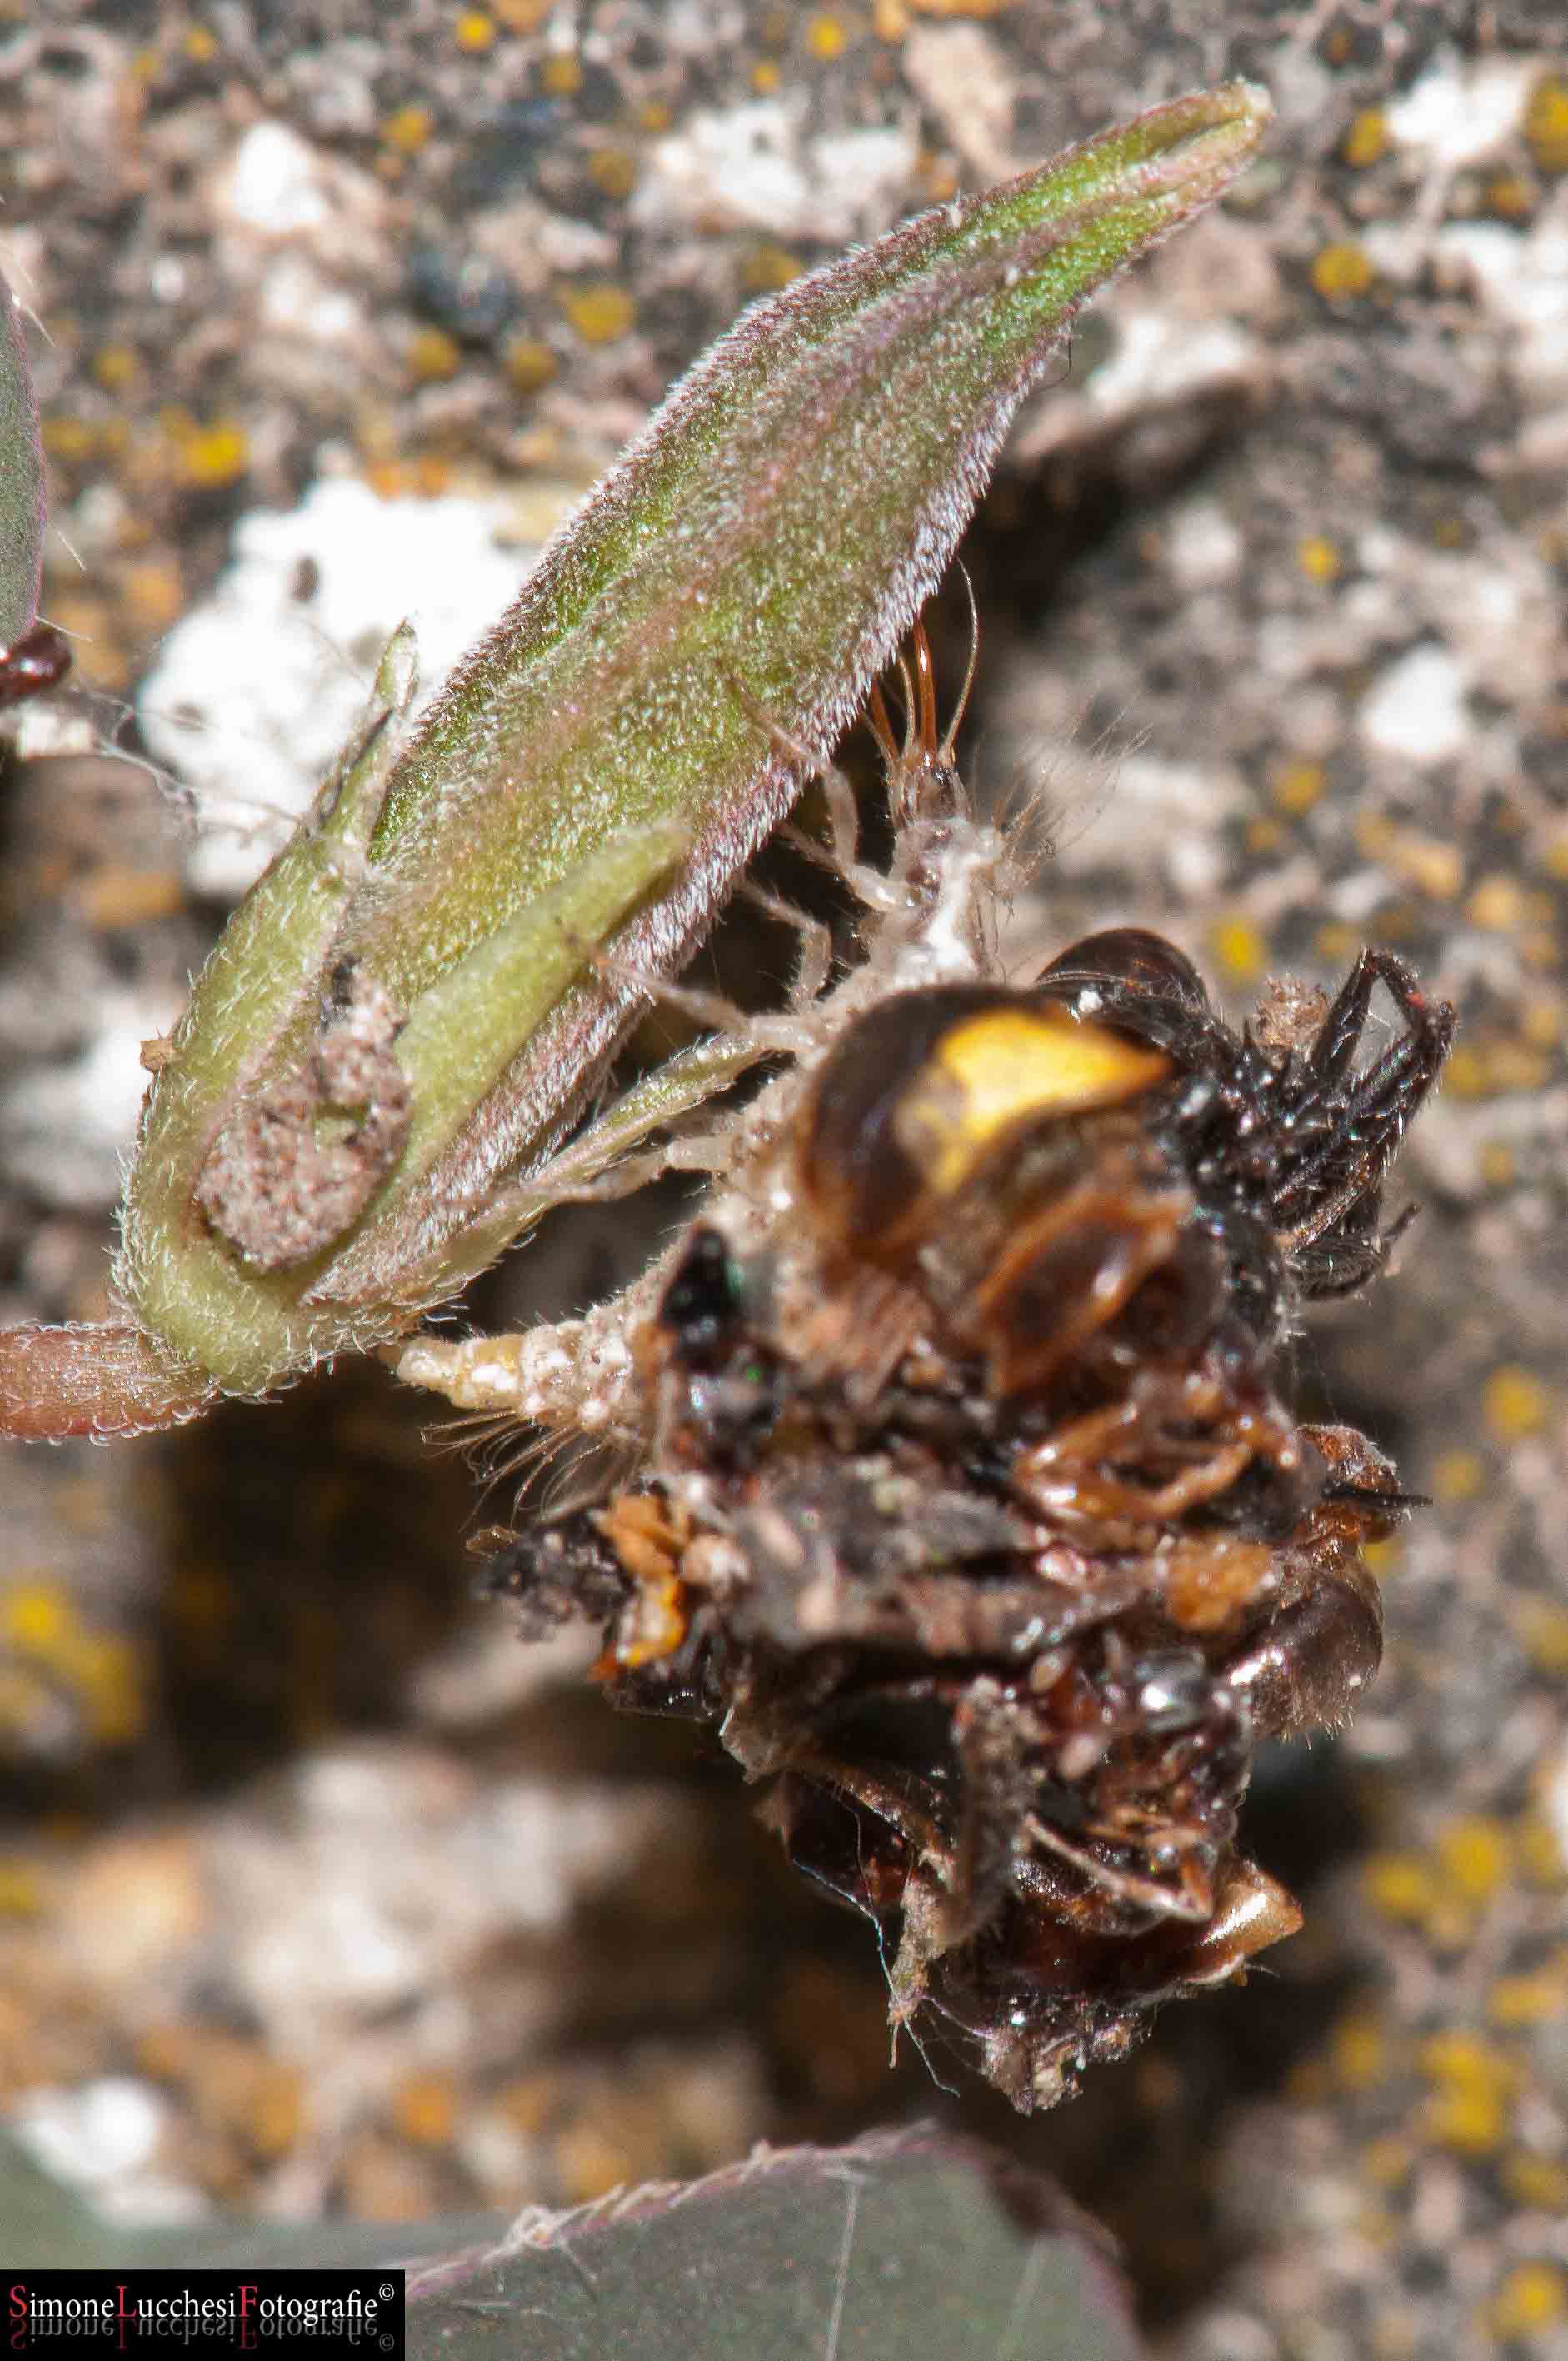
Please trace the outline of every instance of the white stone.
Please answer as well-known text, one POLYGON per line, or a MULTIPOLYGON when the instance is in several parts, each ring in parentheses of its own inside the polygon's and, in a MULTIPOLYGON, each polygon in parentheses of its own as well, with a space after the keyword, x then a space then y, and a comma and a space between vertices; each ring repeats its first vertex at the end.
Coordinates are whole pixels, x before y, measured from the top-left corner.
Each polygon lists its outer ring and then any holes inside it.
POLYGON ((236 898, 258 875, 311 800, 362 714, 381 648, 405 617, 417 630, 422 704, 519 589, 534 552, 497 546, 498 507, 469 497, 384 500, 357 478, 323 478, 294 511, 255 511, 236 527, 231 561, 207 602, 192 609, 170 634, 138 697, 138 721, 151 753, 193 790, 201 832, 186 866, 192 890, 219 898, 236 898), (307 599, 298 596, 302 572, 310 567, 315 587, 307 599))
POLYGON ((1465 676, 1450 653, 1430 643, 1414 648, 1386 667, 1361 704, 1357 718, 1360 735, 1376 751, 1423 764, 1435 763, 1457 755, 1474 738, 1473 725, 1464 704, 1465 676))
POLYGON ((1396 143, 1426 148, 1436 162, 1452 170, 1486 154, 1519 128, 1537 64, 1530 56, 1494 56, 1475 60, 1462 60, 1452 50, 1444 50, 1405 95, 1387 107, 1385 119, 1389 135, 1396 143))
POLYGON ((123 2077, 106 2077, 69 2089, 47 2088, 29 2092, 12 2108, 7 2118, 11 2134, 38 2166, 57 2179, 83 2189, 94 2189, 134 2173, 151 2161, 168 2118, 165 2102, 148 2084, 123 2077))

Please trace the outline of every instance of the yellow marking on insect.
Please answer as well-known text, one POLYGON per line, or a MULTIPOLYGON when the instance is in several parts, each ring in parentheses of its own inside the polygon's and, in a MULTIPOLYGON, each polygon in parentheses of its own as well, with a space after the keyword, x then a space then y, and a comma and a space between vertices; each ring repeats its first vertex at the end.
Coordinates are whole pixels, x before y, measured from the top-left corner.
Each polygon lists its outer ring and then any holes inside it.
POLYGON ((993 1009, 956 1025, 942 1038, 897 1111, 896 1126, 902 1143, 938 1193, 949 1193, 960 1186, 998 1137, 1026 1120, 1087 1112, 1127 1101, 1169 1074, 1169 1060, 1107 1028, 1073 1018, 1063 1010, 1044 1006, 993 1009))

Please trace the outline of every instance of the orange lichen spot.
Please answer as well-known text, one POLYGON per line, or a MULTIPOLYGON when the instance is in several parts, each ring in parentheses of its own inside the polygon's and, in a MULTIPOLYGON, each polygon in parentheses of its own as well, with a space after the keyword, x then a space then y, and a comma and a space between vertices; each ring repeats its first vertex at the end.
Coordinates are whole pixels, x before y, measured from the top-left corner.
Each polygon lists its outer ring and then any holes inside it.
POLYGON ((214 489, 230 486, 245 475, 250 465, 250 449, 247 432, 236 421, 219 418, 204 424, 196 423, 176 437, 179 471, 184 483, 192 489, 214 489))
POLYGON ((587 160, 587 173, 597 188, 609 199, 619 202, 628 197, 635 185, 638 173, 637 159, 628 150, 620 147, 605 146, 591 150, 587 160))
POLYGON ((1376 274, 1370 258, 1361 247, 1350 241, 1337 241, 1322 248, 1311 264, 1310 278, 1316 291, 1328 302, 1362 297, 1371 289, 1376 274))
POLYGON ((749 294, 774 293, 801 274, 805 267, 801 258, 786 247, 765 241, 752 249, 743 265, 742 284, 749 294))
POLYGON ((1479 880, 1467 901, 1465 915, 1471 924, 1490 931, 1513 932, 1518 927, 1523 914, 1523 895, 1519 881, 1506 874, 1494 873, 1479 880))
POLYGON ((1257 860, 1265 861, 1277 854, 1286 840, 1284 829, 1277 818, 1270 815, 1259 815, 1248 823, 1245 840, 1248 851, 1257 860))
POLYGON ((583 72, 580 60, 574 50, 559 49, 550 53, 540 64, 540 81, 543 91, 551 97, 571 97, 582 87, 583 72))
POLYGON ((1527 2148, 1512 2151, 1502 2162, 1498 2171, 1505 2189, 1522 2208, 1568 2215, 1568 2164, 1559 2158, 1544 2156, 1527 2148))
POLYGON ((1492 1985, 1487 1995, 1487 2014, 1494 2024, 1508 2030, 1555 2021, 1568 2009, 1568 1990, 1561 1974, 1540 1972, 1500 1977, 1492 1985))
POLYGON ((219 53, 220 46, 218 38, 210 27, 194 23, 185 30, 180 45, 188 61, 199 64, 210 63, 219 53))
POLYGON ((1483 1410, 1487 1427, 1497 1442, 1509 1444, 1544 1432, 1553 1412, 1548 1389, 1535 1375, 1520 1365, 1504 1364, 1491 1371, 1483 1391, 1483 1410))
POLYGON ((1386 115, 1381 108, 1366 108, 1359 111, 1353 119, 1343 142, 1341 152, 1344 161, 1354 169, 1365 169, 1376 163, 1385 153, 1388 145, 1388 131, 1386 115))
POLYGON ((1266 970, 1268 952, 1263 938, 1251 920, 1239 914, 1217 921, 1210 930, 1210 943, 1213 957, 1226 978, 1232 984, 1245 985, 1256 983, 1266 970))
POLYGON ((136 381, 140 372, 140 358, 134 346, 126 344, 111 344, 101 347, 93 356, 90 366, 93 378, 99 386, 109 392, 122 392, 136 381))
POLYGON ((587 2203, 611 2191, 635 2177, 630 2158, 625 2145, 614 2138, 605 2127, 587 2119, 564 2126, 556 2142, 554 2158, 567 2204, 587 2203))
POLYGON ((1342 571, 1343 562, 1338 546, 1324 535, 1308 535, 1297 544, 1296 561, 1301 572, 1315 583, 1326 585, 1336 579, 1342 571))
POLYGON ((1523 1603, 1518 1611, 1517 1627, 1533 1668, 1549 1677, 1559 1680, 1568 1675, 1568 1605, 1556 1600, 1532 1599, 1523 1603))
POLYGON ((457 2113, 456 2095, 449 2078, 429 2074, 411 2077, 399 2087, 393 2095, 391 2112, 396 2129, 411 2144, 427 2148, 443 2148, 450 2144, 455 2126, 457 2113))
POLYGON ((560 296, 561 308, 577 335, 590 346, 614 342, 630 332, 635 321, 635 304, 630 292, 612 283, 603 281, 568 290, 560 296))
POLYGON ((1381 1916, 1404 1923, 1423 1923, 1439 1908, 1443 1895, 1432 1865, 1424 1855, 1413 1852, 1392 1852, 1372 1856, 1363 1871, 1363 1889, 1369 1905, 1381 1916))
POLYGON ((96 931, 141 926, 173 916, 186 906, 185 889, 180 873, 173 870, 140 870, 110 863, 95 872, 72 896, 72 906, 96 931))
POLYGON ((876 38, 887 44, 896 44, 903 41, 909 30, 910 19, 905 0, 873 0, 872 28, 876 38))
POLYGON ((663 100, 650 99, 641 102, 637 108, 636 118, 638 126, 643 132, 656 136, 668 130, 673 119, 671 107, 663 100))
POLYGON ((1544 171, 1554 173, 1568 171, 1568 83, 1553 73, 1538 82, 1532 92, 1525 113, 1524 135, 1537 166, 1544 171))
POLYGON ((955 160, 950 155, 923 150, 916 162, 916 181, 930 203, 947 203, 957 194, 960 185, 960 175, 955 160))
POLYGON ((302 2080, 293 2069, 279 2064, 258 2074, 247 2121, 248 2137, 253 2149, 264 2160, 276 2160, 297 2147, 305 2124, 306 2113, 302 2080))
POLYGON ((433 132, 434 119, 430 107, 417 103, 409 103, 392 112, 384 119, 380 127, 380 137, 388 147, 401 155, 414 155, 426 145, 433 132))
POLYGON ((1330 2041, 1330 2059, 1333 2074, 1341 2088, 1354 2092, 1365 2092, 1378 2087, 1387 2080, 1394 2061, 1385 2028, 1376 2018, 1367 2014, 1356 2013, 1346 2016, 1335 2026, 1330 2041))
POLYGON ((914 13, 941 18, 959 17, 986 18, 1001 14, 1018 4, 1018 0, 905 0, 914 13))
POLYGON ((454 44, 466 54, 481 55, 492 49, 497 38, 498 28, 494 19, 482 10, 471 9, 460 13, 453 26, 454 44))
POLYGON ((1497 2045, 1460 2029, 1434 2036, 1422 2046, 1420 2057, 1420 2071, 1434 2087, 1423 2109, 1423 2126, 1433 2142, 1465 2156, 1491 2155, 1504 2145, 1521 2075, 1517 2061, 1497 2045))
POLYGON ((85 461, 93 455, 97 444, 97 431, 93 422, 76 415, 55 413, 42 417, 40 430, 43 449, 49 458, 67 465, 85 461))
POLYGON ((539 338, 520 335, 508 341, 503 352, 503 366, 509 379, 516 390, 525 395, 536 392, 554 379, 558 370, 558 362, 550 346, 539 338))
POLYGON ((1509 1830, 1498 1820, 1476 1816, 1452 1821, 1441 1831, 1436 1843, 1437 1862, 1453 1890, 1473 1905, 1490 1901, 1508 1880, 1512 1864, 1512 1843, 1509 1830))
POLYGON ((812 55, 822 60, 830 61, 840 56, 848 46, 849 35, 843 21, 836 16, 826 13, 817 13, 809 19, 806 29, 806 45, 812 55))
POLYGON ((184 609, 186 596, 184 578, 179 565, 170 561, 148 560, 129 566, 123 579, 123 591, 127 609, 137 628, 153 633, 168 630, 184 609))
POLYGON ((491 13, 507 30, 516 33, 531 33, 539 29, 548 16, 552 0, 491 0, 491 13))
POLYGON ((1504 2340, 1532 2335, 1560 2325, 1568 2315, 1568 2278, 1558 2265, 1546 2261, 1532 2261, 1520 2264, 1510 2271, 1483 2310, 1483 2322, 1495 2336, 1504 2340))
POLYGON ((1483 194, 1483 201, 1486 210, 1495 216, 1505 220, 1517 221, 1527 219, 1533 212, 1537 200, 1537 191, 1532 181, 1521 173, 1504 171, 1493 175, 1486 181, 1483 194))
POLYGON ((773 59, 760 59, 751 68, 749 79, 751 89, 760 96, 772 96, 782 87, 782 71, 779 62, 773 59))
POLYGON ((1437 1499, 1447 1504, 1456 1504, 1476 1499, 1484 1488, 1486 1478, 1486 1462, 1477 1452, 1464 1447, 1457 1447, 1441 1455, 1434 1466, 1431 1476, 1432 1491, 1437 1499))
POLYGON ((417 330, 411 339, 407 350, 407 365, 410 376, 418 383, 442 382, 452 379, 460 368, 462 357, 460 345, 448 332, 434 325, 426 325, 417 330))

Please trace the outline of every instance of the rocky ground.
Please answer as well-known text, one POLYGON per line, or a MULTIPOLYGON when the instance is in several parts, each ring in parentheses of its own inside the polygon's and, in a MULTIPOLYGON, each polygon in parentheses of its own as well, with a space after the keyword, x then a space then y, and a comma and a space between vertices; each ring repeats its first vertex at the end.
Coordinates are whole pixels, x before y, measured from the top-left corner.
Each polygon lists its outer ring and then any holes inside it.
MULTIPOLYGON (((1270 1762, 1253 1803, 1256 1850, 1305 1896, 1309 1927, 1250 1986, 1172 2011, 1152 2047, 1066 2112, 1028 2124, 886 2065, 883 1991, 856 1929, 791 1890, 726 1768, 660 1728, 612 1720, 565 1662, 523 1652, 473 1587, 465 1543, 491 1511, 381 1373, 348 1370, 157 1444, 6 1454, 0 1597, 0 2104, 23 2151, 123 2215, 342 2211, 397 2220, 591 2195, 618 2180, 707 2170, 760 2137, 839 2136, 920 2107, 954 2112, 1055 2172, 1117 2233, 1172 2361, 1424 2361, 1568 2353, 1568 1741, 1564 1728, 1564 944, 1568 916, 1568 60, 1548 7, 1155 5, 568 5, 229 0, 212 6, 0 6, 0 262, 31 304, 55 511, 43 610, 73 635, 74 686, 28 716, 0 799, 0 1311, 92 1317, 148 1035, 166 1030, 224 908, 332 753, 382 634, 415 604, 432 665, 487 620, 550 526, 741 302, 917 205, 999 176, 1143 104, 1239 71, 1268 83, 1280 117, 1266 159, 1227 208, 1166 249, 1084 323, 1065 381, 1030 403, 968 547, 982 634, 969 765, 989 793, 1047 776, 1058 850, 1019 927, 1045 945, 1119 917, 1168 928, 1239 1011, 1270 972, 1335 975, 1364 939, 1393 944, 1461 1005, 1461 1046, 1401 1169, 1423 1212, 1376 1298, 1314 1323, 1299 1351, 1301 1401, 1365 1424, 1431 1499, 1387 1559, 1388 1664, 1350 1736, 1270 1762)), ((475 1309, 494 1323, 579 1301, 637 1250, 622 1216, 598 1213, 514 1260, 475 1309)), ((947 677, 962 671, 961 603, 938 617, 947 677)))

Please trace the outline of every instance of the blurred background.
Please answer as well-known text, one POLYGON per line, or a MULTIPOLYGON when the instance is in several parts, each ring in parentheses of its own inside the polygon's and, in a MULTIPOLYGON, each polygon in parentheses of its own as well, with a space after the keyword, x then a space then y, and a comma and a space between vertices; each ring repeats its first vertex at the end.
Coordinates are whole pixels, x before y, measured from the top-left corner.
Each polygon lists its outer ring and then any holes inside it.
MULTIPOLYGON (((1386 1553, 1387 1664, 1351 1732, 1266 1759, 1248 1811, 1252 1848, 1306 1903, 1307 1930, 1238 1989, 1170 2010, 1146 2049, 1059 2113, 1023 2124, 940 2049, 888 2066, 884 1984, 863 1928, 794 1885, 712 1741, 611 1715, 581 1679, 593 1635, 530 1652, 476 1589, 476 1542, 514 1505, 379 1368, 350 1367, 164 1440, 0 1458, 0 2218, 33 2224, 31 2261, 76 2252, 90 2207, 116 2224, 455 2218, 712 2169, 760 2139, 835 2138, 927 2113, 981 2132, 1059 2180, 1120 2238, 1158 2352, 1180 2361, 1431 2361, 1568 2354, 1568 1870, 1563 972, 1568 878, 1568 61, 1557 7, 863 0, 856 6, 216 0, 209 6, 0 5, 0 262, 29 307, 55 517, 41 611, 72 635, 71 685, 18 715, 0 790, 0 1318, 96 1316, 149 1038, 350 727, 385 633, 412 611, 432 678, 500 608, 546 533, 740 306, 916 207, 996 179, 1140 106, 1237 72, 1268 84, 1279 115, 1266 158, 1232 199, 1095 307, 1056 384, 1028 404, 966 548, 981 622, 965 763, 983 800, 1044 783, 1058 849, 1015 926, 1020 953, 1123 919, 1169 931, 1239 1017, 1272 972, 1333 981, 1365 940, 1393 945, 1462 1008, 1460 1047, 1396 1180, 1422 1210, 1374 1298, 1314 1318, 1294 1356, 1300 1409, 1363 1424, 1432 1502, 1386 1553)), ((468 1312, 495 1327, 578 1309, 637 1264, 681 1210, 669 1193, 557 1219, 483 1284, 468 1312)), ((749 921, 721 929, 702 972, 750 997, 784 973, 788 940, 749 921)), ((950 590, 931 620, 949 697, 968 656, 968 609, 950 590)))

